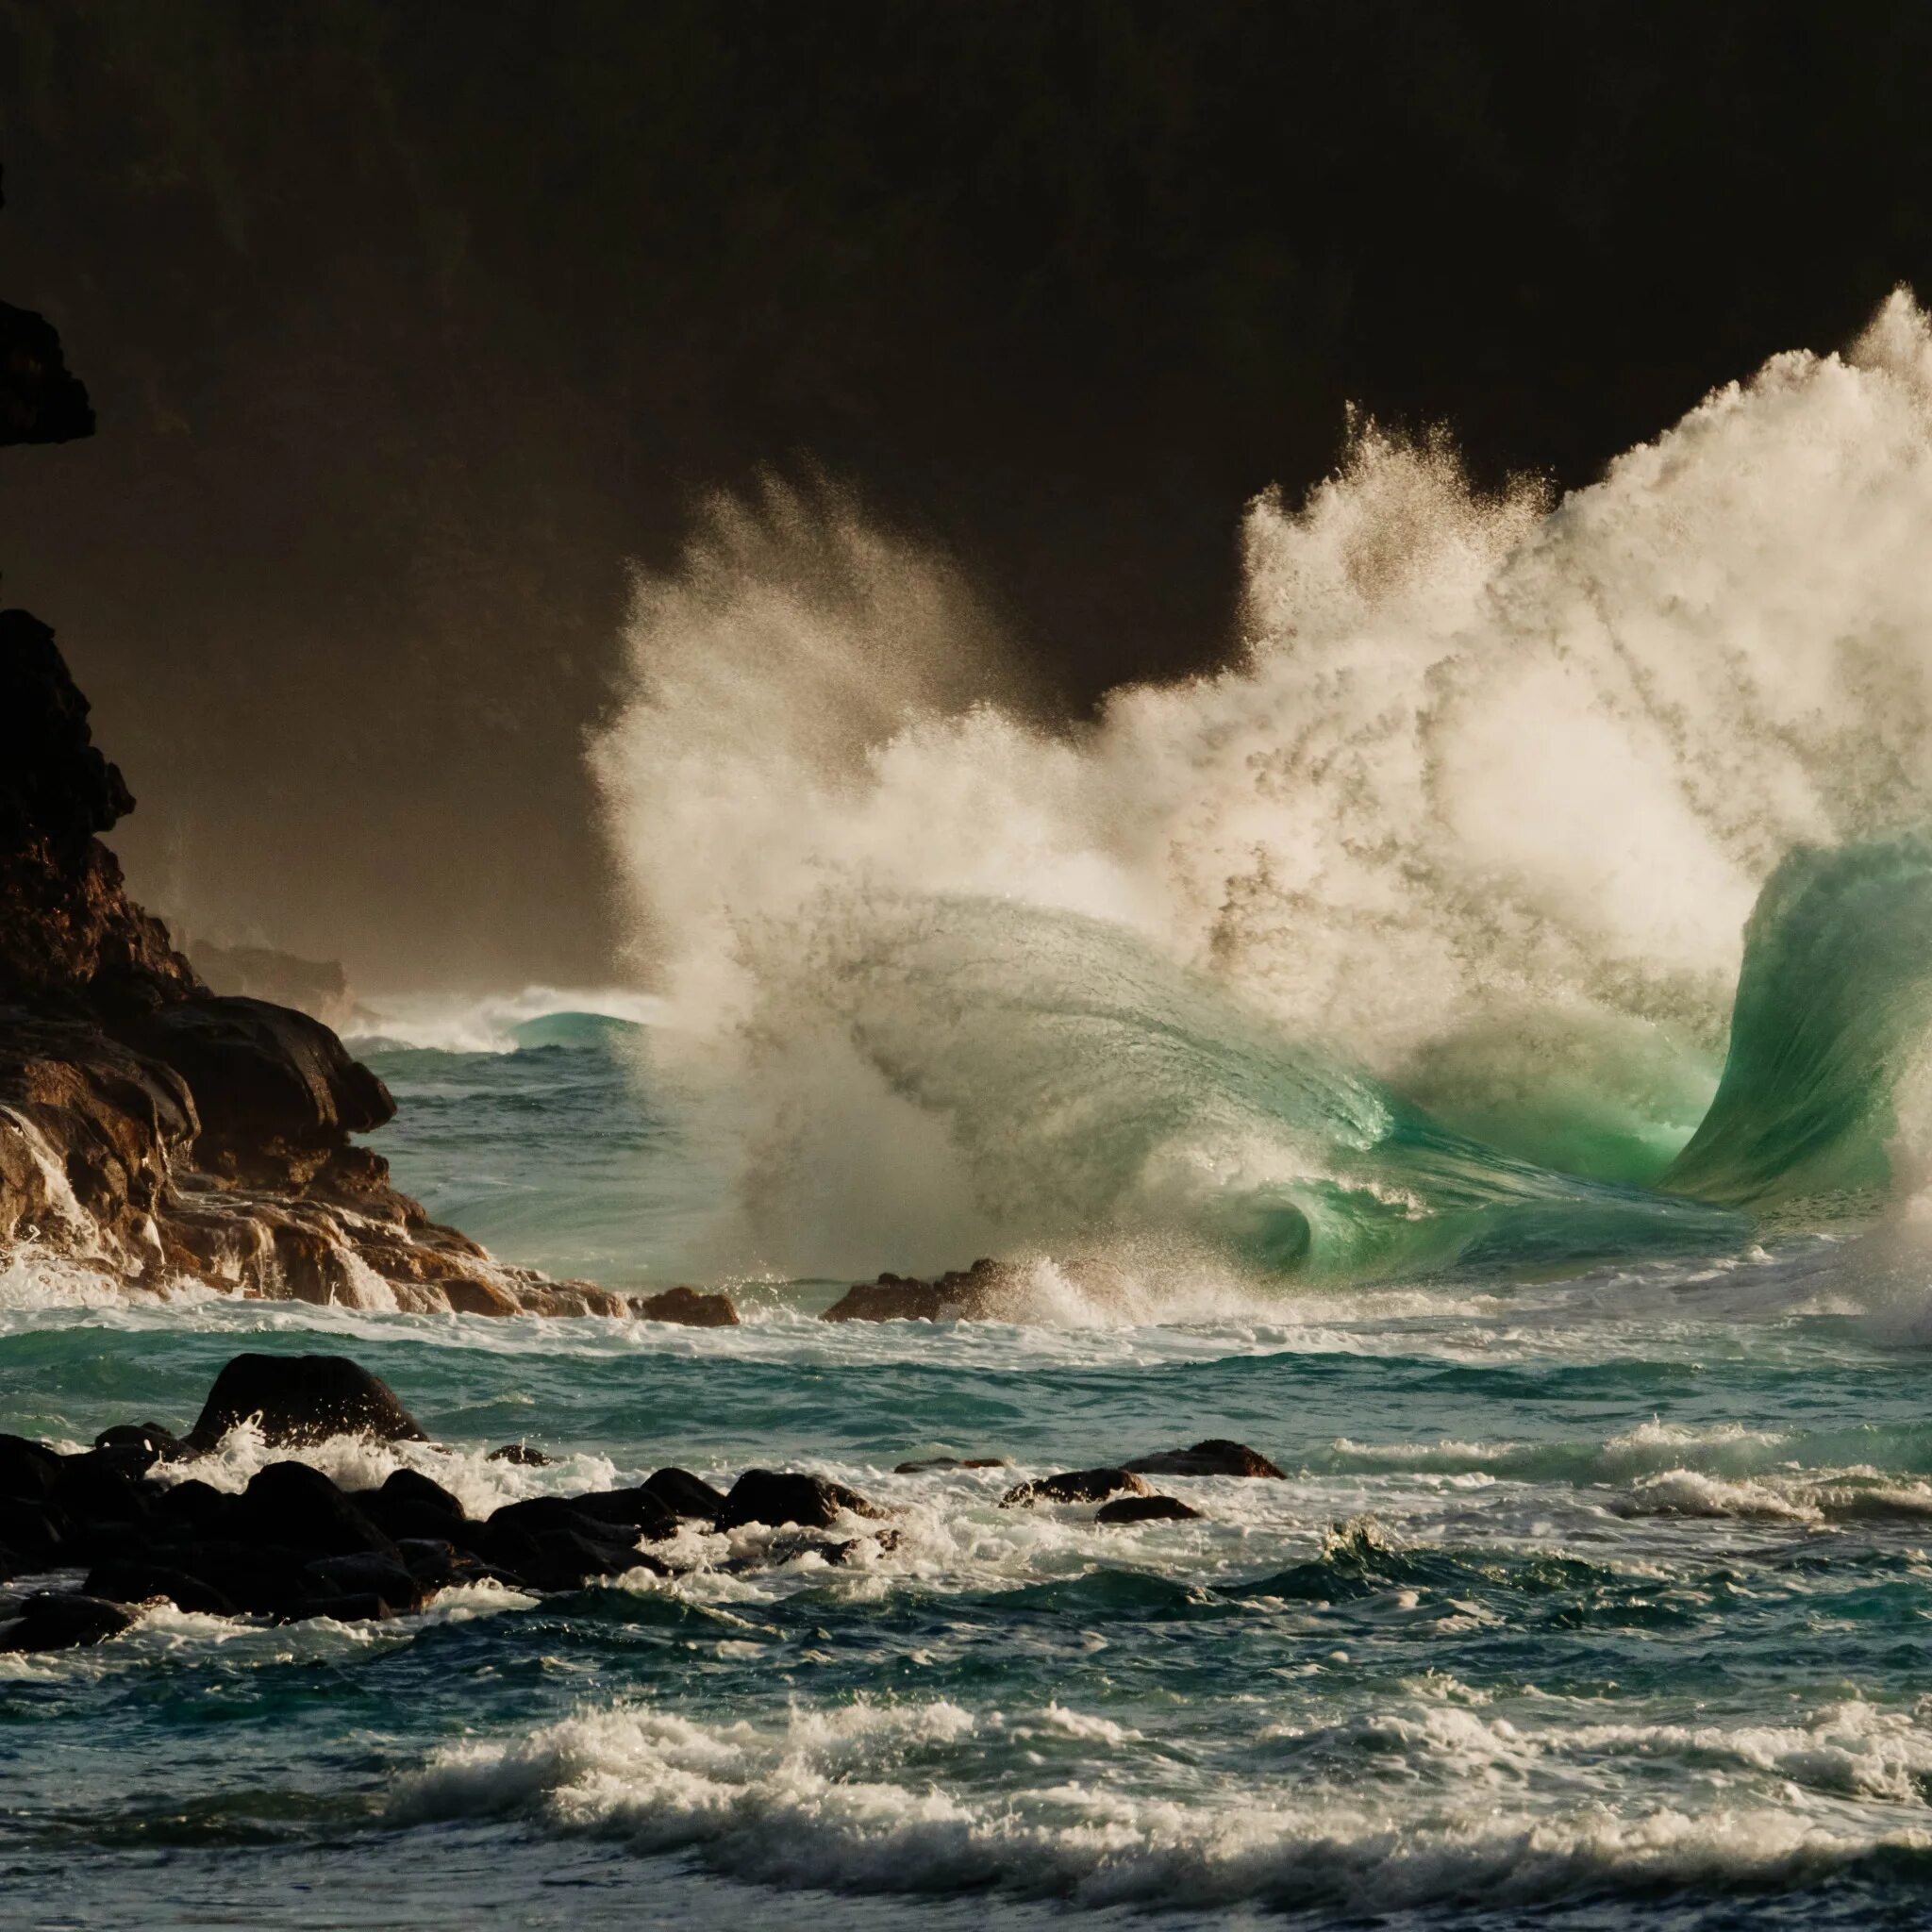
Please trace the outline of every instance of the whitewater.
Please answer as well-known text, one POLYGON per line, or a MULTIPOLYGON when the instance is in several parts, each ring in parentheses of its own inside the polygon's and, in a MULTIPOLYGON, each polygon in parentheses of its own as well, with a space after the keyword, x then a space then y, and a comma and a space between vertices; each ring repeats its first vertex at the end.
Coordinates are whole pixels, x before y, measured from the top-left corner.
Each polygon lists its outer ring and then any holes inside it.
MULTIPOLYGON (((670 1461, 719 1481, 752 1464, 821 1470, 892 1507, 896 1540, 837 1567, 762 1530, 679 1534, 682 1569, 541 1600, 475 1587, 392 1624, 279 1626, 158 1609, 99 1649, 0 1660, 0 1920, 32 1925, 758 1925, 1337 1924, 1615 1927, 1920 1924, 1932 1890, 1932 1433, 1922 1398, 1932 1300, 1932 330, 1903 292, 1842 355, 1781 355, 1560 500, 1536 483, 1473 491, 1445 435, 1408 441, 1359 422, 1338 472, 1298 504, 1266 495, 1244 522, 1240 636, 1217 672, 1115 691, 1083 723, 1059 719, 958 567, 821 482, 713 503, 679 571, 638 582, 622 701, 590 745, 633 945, 630 989, 392 1001, 358 1046, 401 1105, 376 1141, 404 1187, 508 1258, 623 1288, 727 1286, 742 1325, 413 1317, 187 1293, 138 1305, 31 1253, 0 1272, 0 1428, 74 1445, 136 1414, 180 1425, 240 1348, 350 1353, 397 1388, 434 1442, 302 1451, 345 1483, 420 1467, 479 1510, 520 1496, 633 1481, 670 1461), (1253 1443, 1285 1478, 1162 1478, 1199 1519, 1103 1527, 1089 1507, 1001 1508, 1013 1482, 1216 1436, 1253 1443), (982 1254, 1011 1264, 997 1321, 828 1325, 816 1318, 855 1279, 961 1266, 982 1254), (545 1468, 488 1459, 506 1440, 542 1447, 545 1468), (1002 1467, 899 1469, 933 1457, 1002 1458, 1002 1467)), ((273 1455, 244 1428, 180 1473, 234 1490, 273 1455)))

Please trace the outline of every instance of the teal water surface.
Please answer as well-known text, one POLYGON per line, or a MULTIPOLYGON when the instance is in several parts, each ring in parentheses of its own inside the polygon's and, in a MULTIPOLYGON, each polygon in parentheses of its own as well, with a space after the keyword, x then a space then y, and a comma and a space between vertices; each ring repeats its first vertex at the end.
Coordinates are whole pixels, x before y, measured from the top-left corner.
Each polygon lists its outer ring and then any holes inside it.
MULTIPOLYGON (((352 1486, 408 1459, 483 1509, 511 1496, 630 1480, 672 1461, 722 1482, 751 1463, 824 1470, 889 1506, 897 1541, 835 1569, 758 1531, 679 1539, 680 1577, 644 1574, 545 1601, 475 1590, 391 1625, 270 1625, 156 1609, 100 1649, 0 1662, 0 1924, 43 1926, 819 1925, 1265 1924, 1689 1926, 1919 1924, 1932 1896, 1932 1431, 1924 1398, 1932 1272, 1907 1228, 1778 1235, 1682 1207, 1695 1237, 1541 1280, 1472 1253, 1434 1275, 1320 1286, 1235 1274, 1161 1303, 1158 1265, 1113 1300, 1039 1262, 1018 1323, 828 1326, 816 1319, 839 1283, 737 1283, 741 1327, 398 1317, 199 1296, 138 1306, 29 1257, 0 1275, 0 1429, 79 1444, 114 1421, 190 1421, 221 1363, 242 1348, 349 1352, 396 1387, 436 1446, 307 1452, 352 1486), (1010 1483, 1214 1435, 1247 1441, 1283 1466, 1286 1480, 1162 1479, 1201 1519, 1108 1529, 1086 1508, 1002 1509, 1010 1483), (1006 1468, 895 1475, 899 1461, 939 1454, 1005 1457, 1006 1468), (512 1439, 558 1457, 544 1469, 485 1459, 512 1439)), ((622 1032, 556 1024, 509 1053, 371 1050, 404 1106, 385 1142, 402 1182, 511 1257, 626 1283, 668 1279, 703 1208, 673 1127, 637 1086, 622 1032)), ((235 1488, 269 1455, 244 1431, 191 1472, 235 1488)))

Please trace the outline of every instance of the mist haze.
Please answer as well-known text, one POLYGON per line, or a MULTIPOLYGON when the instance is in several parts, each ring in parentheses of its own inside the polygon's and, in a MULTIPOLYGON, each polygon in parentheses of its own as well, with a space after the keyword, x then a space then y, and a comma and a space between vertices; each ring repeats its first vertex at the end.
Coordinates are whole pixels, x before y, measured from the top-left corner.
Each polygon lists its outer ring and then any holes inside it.
POLYGON ((137 892, 197 931, 339 958, 368 988, 598 982, 627 968, 584 745, 611 711, 633 569, 670 574, 717 490, 757 500, 763 476, 836 478, 876 525, 949 558, 1048 706, 1074 717, 1121 682, 1218 664, 1237 646, 1238 533, 1245 502, 1276 482, 1293 502, 1340 460, 1348 401, 1398 428, 1449 424, 1478 486, 1527 470, 1569 488, 1776 350, 1846 342, 1897 281, 1932 285, 1932 235, 1917 194, 1932 145, 1918 102, 1932 21, 1908 8, 1820 16, 1726 5, 1667 15, 1625 8, 1018 6, 395 7, 7 6, 0 94, 8 289, 55 322, 100 415, 97 438, 0 468, 8 596, 48 616, 141 806, 114 836, 137 892))

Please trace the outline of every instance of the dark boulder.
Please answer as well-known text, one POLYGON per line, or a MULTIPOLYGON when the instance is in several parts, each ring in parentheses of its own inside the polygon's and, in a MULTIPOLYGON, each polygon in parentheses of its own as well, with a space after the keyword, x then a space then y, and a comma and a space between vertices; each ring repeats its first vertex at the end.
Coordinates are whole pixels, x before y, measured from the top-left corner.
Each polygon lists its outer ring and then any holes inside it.
POLYGON ((306 1566, 315 1554, 276 1541, 239 1541, 216 1537, 208 1540, 188 1540, 155 1545, 144 1559, 192 1577, 219 1592, 237 1608, 247 1613, 287 1618, 302 1614, 317 1593, 316 1584, 306 1566))
POLYGON ((974 1457, 963 1458, 946 1456, 941 1456, 906 1461, 894 1466, 894 1474, 913 1474, 958 1470, 978 1470, 1008 1467, 1005 1457, 974 1457))
POLYGON ((752 1469, 741 1475, 724 1500, 716 1521, 720 1532, 753 1524, 774 1526, 794 1524, 807 1528, 827 1528, 843 1511, 865 1517, 880 1517, 885 1511, 856 1491, 834 1481, 811 1474, 752 1469))
POLYGON ((503 1444, 489 1452, 486 1460, 506 1462, 515 1466, 541 1467, 550 1466, 554 1458, 524 1442, 503 1444))
POLYGON ((50 1497, 64 1457, 38 1441, 11 1435, 0 1435, 0 1496, 42 1503, 50 1497))
POLYGON ((54 1568, 75 1559, 68 1543, 69 1521, 52 1504, 0 1497, 0 1541, 11 1554, 15 1574, 54 1568))
POLYGON ((136 1619, 121 1607, 102 1599, 68 1591, 43 1591, 28 1597, 21 1609, 19 1620, 9 1625, 0 1625, 0 1651, 38 1652, 97 1644, 129 1628, 136 1619))
POLYGON ((233 1531, 244 1541, 251 1537, 302 1551, 308 1557, 379 1552, 393 1557, 394 1542, 324 1474, 297 1461, 281 1461, 263 1468, 251 1480, 229 1516, 233 1531))
POLYGON ((724 1293, 701 1291, 683 1284, 648 1296, 630 1296, 629 1307, 637 1318, 701 1327, 738 1325, 741 1320, 732 1299, 724 1293))
MULTIPOLYGON (((458 1519, 466 1516, 464 1506, 455 1494, 430 1477, 413 1469, 403 1467, 392 1471, 375 1493, 391 1503, 406 1503, 458 1519)), ((356 1497, 359 1505, 367 1500, 359 1493, 356 1497)))
POLYGON ((398 1613, 395 1607, 379 1595, 364 1593, 314 1599, 286 1621, 305 1621, 321 1618, 328 1618, 340 1623, 381 1622, 392 1620, 398 1613))
POLYGON ((69 1540, 75 1555, 84 1561, 116 1554, 141 1534, 151 1514, 153 1491, 137 1474, 150 1452, 134 1450, 132 1461, 118 1450, 94 1450, 65 1460, 51 1501, 71 1524, 69 1540))
POLYGON ((670 1505, 646 1484, 614 1491, 591 1492, 569 1499, 576 1509, 598 1523, 633 1531, 653 1541, 675 1535, 679 1517, 670 1505))
POLYGON ((431 1594, 399 1557, 365 1552, 315 1559, 304 1566, 316 1584, 318 1597, 323 1601, 364 1595, 380 1597, 394 1612, 420 1608, 431 1594))
POLYGON ((659 1470, 647 1478, 643 1486, 677 1517, 715 1524, 725 1505, 725 1495, 689 1471, 674 1466, 659 1470))
POLYGON ((237 1607, 222 1591, 204 1579, 170 1565, 139 1557, 119 1557, 96 1564, 85 1579, 85 1593, 120 1604, 139 1604, 158 1599, 170 1601, 182 1610, 233 1617, 237 1607))
POLYGON ((1124 1465, 1131 1472, 1149 1475, 1220 1476, 1283 1479, 1284 1472, 1269 1459, 1244 1444, 1224 1439, 1207 1439, 1184 1449, 1160 1452, 1134 1459, 1124 1465))
POLYGON ((385 1383, 347 1357, 329 1356, 286 1357, 246 1353, 230 1360, 221 1371, 187 1442, 197 1453, 211 1449, 236 1425, 258 1416, 264 1440, 272 1444, 312 1443, 338 1435, 365 1435, 387 1441, 424 1441, 425 1433, 385 1383))
POLYGON ((1095 1521, 1101 1524, 1123 1525, 1146 1522, 1195 1520, 1201 1517, 1202 1512, 1174 1498, 1159 1494, 1124 1496, 1103 1505, 1096 1514, 1095 1521))
POLYGON ((492 1527, 512 1525, 529 1534, 541 1536, 554 1527, 602 1541, 619 1541, 628 1548, 640 1535, 657 1540, 675 1533, 676 1518, 667 1505, 642 1486, 631 1489, 576 1495, 537 1497, 499 1507, 489 1519, 492 1527))
POLYGON ((182 1445, 173 1432, 155 1423, 137 1424, 119 1424, 101 1431, 95 1440, 95 1449, 143 1450, 148 1452, 148 1467, 156 1460, 170 1458, 181 1452, 182 1445))
POLYGON ((237 1498, 195 1477, 175 1484, 157 1487, 150 1507, 152 1519, 159 1532, 174 1536, 213 1534, 214 1526, 232 1510, 237 1498))
POLYGON ((400 1539, 397 1547, 402 1563, 415 1581, 431 1593, 455 1585, 483 1580, 493 1574, 487 1565, 445 1540, 427 1538, 400 1539))
POLYGON ((466 1513, 458 1498, 429 1477, 408 1467, 394 1470, 378 1489, 350 1492, 351 1502, 391 1539, 449 1539, 466 1522, 466 1513))
POLYGON ((635 1548, 635 1532, 625 1532, 576 1513, 525 1514, 505 1520, 506 1510, 498 1510, 490 1521, 486 1557, 513 1580, 540 1591, 567 1590, 643 1566, 663 1572, 664 1566, 635 1548))
POLYGON ((1152 1492, 1149 1485, 1138 1474, 1122 1468, 1102 1468, 1061 1473, 1017 1485, 1001 1499, 1001 1507, 1032 1507, 1041 1502, 1069 1503, 1097 1503, 1118 1494, 1146 1495, 1152 1492))

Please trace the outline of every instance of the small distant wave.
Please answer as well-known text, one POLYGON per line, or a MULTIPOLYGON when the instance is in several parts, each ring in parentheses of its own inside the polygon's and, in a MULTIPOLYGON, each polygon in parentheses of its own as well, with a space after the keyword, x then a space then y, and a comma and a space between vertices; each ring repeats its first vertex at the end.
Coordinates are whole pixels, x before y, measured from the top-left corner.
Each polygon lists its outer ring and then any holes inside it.
POLYGON ((458 1053, 505 1053, 536 1046, 592 1044, 612 1035, 657 1024, 663 1004, 655 996, 625 989, 562 989, 539 985, 509 993, 471 996, 434 994, 404 995, 370 1004, 365 1009, 368 1025, 348 1043, 361 1053, 420 1049, 458 1053))

